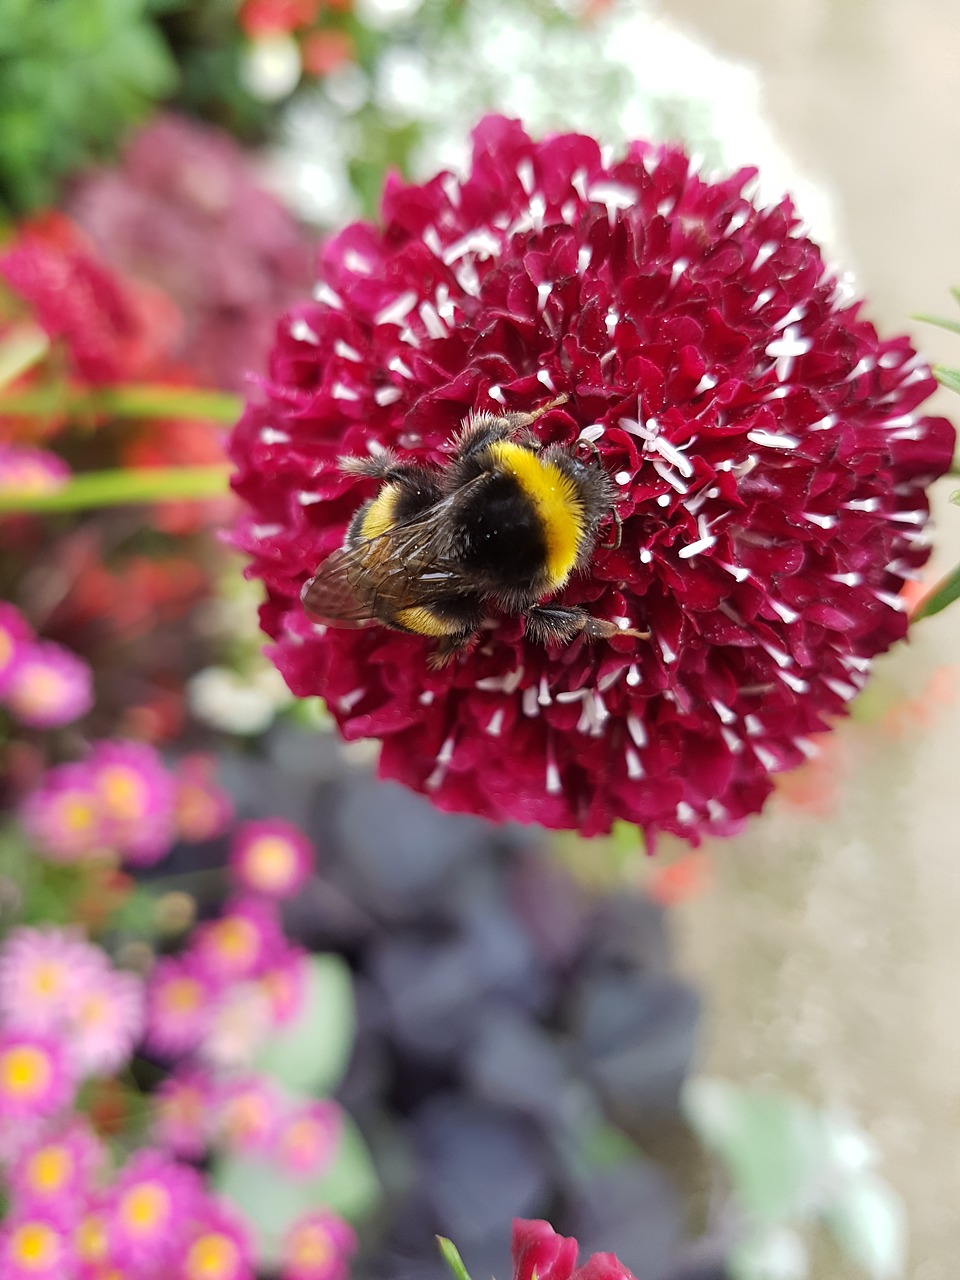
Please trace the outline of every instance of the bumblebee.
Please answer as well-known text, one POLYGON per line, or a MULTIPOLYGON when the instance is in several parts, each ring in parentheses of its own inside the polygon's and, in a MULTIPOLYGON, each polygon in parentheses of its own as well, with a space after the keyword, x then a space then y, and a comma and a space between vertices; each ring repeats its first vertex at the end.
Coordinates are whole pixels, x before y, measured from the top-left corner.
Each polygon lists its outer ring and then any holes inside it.
POLYGON ((370 458, 341 457, 339 464, 344 473, 381 481, 377 495, 360 507, 350 522, 343 547, 325 560, 302 590, 302 602, 311 619, 335 627, 359 628, 373 623, 438 641, 429 663, 440 668, 471 643, 491 602, 508 614, 526 616, 526 634, 539 643, 566 643, 581 633, 590 639, 642 634, 593 617, 584 608, 541 603, 561 590, 573 573, 589 565, 603 520, 614 510, 612 485, 598 460, 584 461, 559 445, 544 447, 526 428, 545 412, 567 399, 564 395, 534 413, 479 413, 468 418, 455 438, 450 463, 440 470, 404 461, 387 449, 370 458))

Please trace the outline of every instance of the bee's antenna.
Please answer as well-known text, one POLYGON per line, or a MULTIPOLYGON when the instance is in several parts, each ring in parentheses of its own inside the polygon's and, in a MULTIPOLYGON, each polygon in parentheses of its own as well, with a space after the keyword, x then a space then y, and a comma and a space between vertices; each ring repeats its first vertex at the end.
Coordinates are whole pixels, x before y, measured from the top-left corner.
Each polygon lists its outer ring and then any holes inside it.
POLYGON ((569 397, 567 393, 562 393, 547 404, 527 414, 523 415, 524 421, 522 425, 528 425, 536 420, 551 410, 568 401, 569 397))

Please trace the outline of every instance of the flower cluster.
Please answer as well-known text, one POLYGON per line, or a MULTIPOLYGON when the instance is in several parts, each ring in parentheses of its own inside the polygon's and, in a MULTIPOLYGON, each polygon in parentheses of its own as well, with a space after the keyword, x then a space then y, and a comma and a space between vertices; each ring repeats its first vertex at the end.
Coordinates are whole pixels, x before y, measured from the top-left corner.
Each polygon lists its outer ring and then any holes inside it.
POLYGON ((39 640, 22 614, 10 604, 0 602, 0 700, 21 724, 36 728, 53 728, 72 723, 86 714, 93 706, 93 683, 90 667, 69 650, 54 642, 39 640))
POLYGON ((143 984, 136 975, 113 968, 105 951, 73 932, 59 929, 22 927, 9 934, 0 948, 0 1116, 49 1118, 69 1102, 78 1083, 89 1077, 110 1075, 128 1061, 143 1029, 143 984))
POLYGON ((131 866, 151 866, 166 855, 177 838, 194 841, 208 839, 226 829, 232 810, 226 794, 215 782, 205 761, 190 756, 171 772, 155 750, 146 744, 130 741, 100 741, 83 762, 55 766, 47 771, 38 787, 27 796, 20 811, 23 825, 44 856, 53 861, 70 862, 100 857, 113 852, 131 866))
POLYGON ((775 773, 797 765, 864 684, 873 658, 905 634, 907 621, 898 592, 928 556, 926 487, 950 465, 955 434, 947 422, 918 412, 935 381, 905 338, 881 339, 803 230, 789 200, 763 208, 749 198, 754 171, 707 181, 680 150, 636 142, 615 162, 589 137, 565 134, 534 143, 517 123, 494 117, 477 127, 472 170, 463 181, 448 172, 421 186, 386 185, 382 229, 355 223, 325 245, 316 300, 298 307, 281 326, 268 378, 233 435, 234 487, 250 509, 234 535, 269 593, 261 617, 275 661, 295 694, 323 696, 346 738, 382 738, 380 771, 432 796, 439 807, 598 833, 620 818, 690 839, 733 832, 765 802, 775 773), (343 631, 312 624, 299 602, 303 583, 341 541, 371 482, 340 472, 336 458, 393 448, 407 461, 442 467, 459 424, 473 411, 535 410, 563 395, 566 401, 533 425, 541 440, 599 460, 615 489, 620 543, 599 549, 557 599, 621 627, 651 633, 546 648, 525 638, 522 621, 496 611, 471 652, 440 671, 430 669, 430 642, 377 626, 343 631))

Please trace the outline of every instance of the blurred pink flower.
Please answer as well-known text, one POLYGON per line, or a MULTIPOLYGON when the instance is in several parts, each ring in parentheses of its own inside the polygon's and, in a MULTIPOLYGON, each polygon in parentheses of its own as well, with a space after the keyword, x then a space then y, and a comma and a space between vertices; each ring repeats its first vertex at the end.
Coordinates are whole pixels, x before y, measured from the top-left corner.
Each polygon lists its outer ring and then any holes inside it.
POLYGON ((220 916, 199 926, 193 938, 194 952, 198 966, 215 982, 226 983, 256 976, 268 966, 275 956, 285 951, 286 944, 278 914, 273 904, 253 897, 241 897, 229 902, 220 916))
POLYGON ((279 1126, 275 1143, 276 1154, 281 1166, 289 1172, 302 1177, 311 1177, 322 1173, 332 1161, 339 1145, 342 1129, 342 1113, 338 1104, 329 1100, 311 1100, 285 1117, 279 1126))
POLYGON ((213 839, 225 832, 233 816, 233 804, 229 793, 216 782, 217 765, 212 757, 197 754, 184 757, 178 763, 174 771, 175 794, 174 801, 174 818, 178 837, 188 842, 200 842, 213 839))
POLYGON ((345 1280, 349 1273, 349 1260, 357 1246, 356 1234, 347 1222, 330 1212, 319 1209, 302 1217, 292 1225, 284 1240, 281 1280, 345 1280))
POLYGON ((309 962, 309 951, 289 944, 270 959, 268 966, 258 975, 257 982, 269 1001, 272 1018, 276 1025, 282 1025, 295 1017, 302 1007, 309 962))
POLYGON ((217 991, 215 984, 191 955, 176 957, 165 957, 156 962, 147 980, 147 998, 145 1040, 150 1049, 167 1056, 178 1056, 197 1049, 210 1027, 217 991))
POLYGON ((291 898, 308 879, 314 866, 314 849, 306 835, 293 824, 281 818, 242 822, 236 829, 232 842, 229 864, 232 874, 244 889, 278 899, 291 898))
POLYGON ((68 1280, 72 1277, 75 1252, 63 1221, 55 1215, 39 1211, 12 1215, 0 1226, 0 1275, 5 1280, 68 1280))
POLYGON ((105 1166, 106 1152, 103 1144, 83 1120, 75 1118, 64 1128, 46 1133, 39 1141, 26 1146, 8 1173, 11 1202, 18 1209, 36 1210, 46 1208, 55 1214, 65 1206, 72 1209, 79 1206, 88 1195, 93 1181, 105 1166))
POLYGON ((250 1237, 240 1217, 225 1204, 207 1199, 194 1218, 179 1268, 176 1272, 176 1280, 254 1280, 253 1251, 250 1237))
POLYGON ((26 832, 37 844, 41 853, 51 861, 67 863, 78 861, 105 852, 106 848, 103 832, 100 801, 94 790, 92 775, 89 764, 62 764, 47 771, 38 787, 26 797, 21 806, 20 818, 26 832))
POLYGON ((205 1069, 194 1065, 179 1065, 163 1080, 153 1095, 153 1118, 151 1132, 154 1143, 180 1158, 192 1160, 201 1158, 208 1149, 214 1126, 216 1084, 211 1073, 205 1069))
POLYGON ((70 478, 71 470, 63 459, 50 451, 15 445, 0 445, 0 493, 35 495, 52 493, 63 487, 70 478))
POLYGON ((87 713, 93 705, 93 683, 91 670, 86 662, 61 645, 48 641, 37 641, 20 648, 5 682, 4 700, 15 718, 25 725, 36 728, 53 728, 72 723, 87 713))
POLYGON ((55 1036, 11 1028, 0 1030, 0 1114, 7 1118, 22 1119, 52 1116, 69 1103, 73 1095, 76 1082, 63 1041, 55 1036))
POLYGON ((135 974, 115 971, 105 966, 101 973, 92 978, 78 995, 69 1015, 68 1022, 72 1058, 81 1075, 110 1075, 128 1062, 143 1031, 144 1017, 144 990, 142 980, 135 974))
POLYGON ((0 947, 0 1021, 26 1029, 47 1032, 60 1030, 77 1001, 105 960, 105 955, 75 932, 59 928, 22 926, 12 931, 0 947))
POLYGON ((133 1275, 139 1274, 139 1268, 153 1267, 162 1273, 163 1266, 171 1267, 182 1254, 188 1225, 201 1208, 204 1200, 203 1184, 198 1172, 172 1160, 162 1152, 147 1148, 134 1155, 121 1172, 109 1192, 107 1227, 111 1253, 121 1268, 130 1267, 133 1275))
POLYGON ((174 783, 157 752, 147 744, 133 741, 98 742, 88 760, 93 787, 100 801, 104 832, 108 843, 130 864, 140 866, 152 865, 169 852, 174 840, 174 783))
POLYGON ((276 1087, 269 1078, 253 1074, 223 1082, 216 1091, 215 1102, 216 1142, 231 1150, 240 1152, 269 1151, 276 1140, 280 1123, 282 1104, 276 1087))

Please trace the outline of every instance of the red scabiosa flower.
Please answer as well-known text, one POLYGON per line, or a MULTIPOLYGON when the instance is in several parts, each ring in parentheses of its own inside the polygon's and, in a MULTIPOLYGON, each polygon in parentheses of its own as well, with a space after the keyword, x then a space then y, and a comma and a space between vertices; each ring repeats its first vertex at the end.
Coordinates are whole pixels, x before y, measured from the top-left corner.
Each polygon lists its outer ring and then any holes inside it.
POLYGON ((515 1219, 512 1226, 511 1252, 514 1264, 514 1280, 635 1280, 631 1273, 612 1253, 599 1253, 592 1255, 584 1265, 575 1269, 578 1251, 577 1241, 557 1234, 546 1221, 515 1219))
POLYGON ((234 537, 268 590, 261 623, 274 642, 271 654, 295 694, 323 696, 346 738, 381 738, 380 773, 430 794, 439 807, 601 834, 618 818, 691 839, 734 832, 768 797, 772 774, 796 765, 863 685, 872 660, 907 630, 898 592, 928 555, 926 486, 949 466, 955 435, 947 421, 917 412, 936 384, 905 338, 881 339, 803 229, 789 200, 762 208, 749 197, 754 171, 707 181, 680 150, 636 142, 615 162, 590 138, 571 134, 533 142, 517 122, 488 117, 475 132, 472 170, 463 181, 445 173, 422 186, 386 185, 382 229, 355 223, 325 245, 316 297, 282 322, 267 377, 233 435, 234 487, 250 508, 234 537), (607 638, 544 646, 524 634, 524 621, 491 609, 472 647, 438 671, 427 662, 435 642, 375 625, 352 630, 320 626, 306 616, 299 597, 304 583, 342 542, 350 520, 377 485, 337 467, 337 457, 394 450, 402 461, 439 468, 450 462, 452 436, 471 411, 540 411, 566 397, 531 425, 542 444, 574 449, 608 475, 622 537, 608 536, 554 599, 623 629, 607 638))

